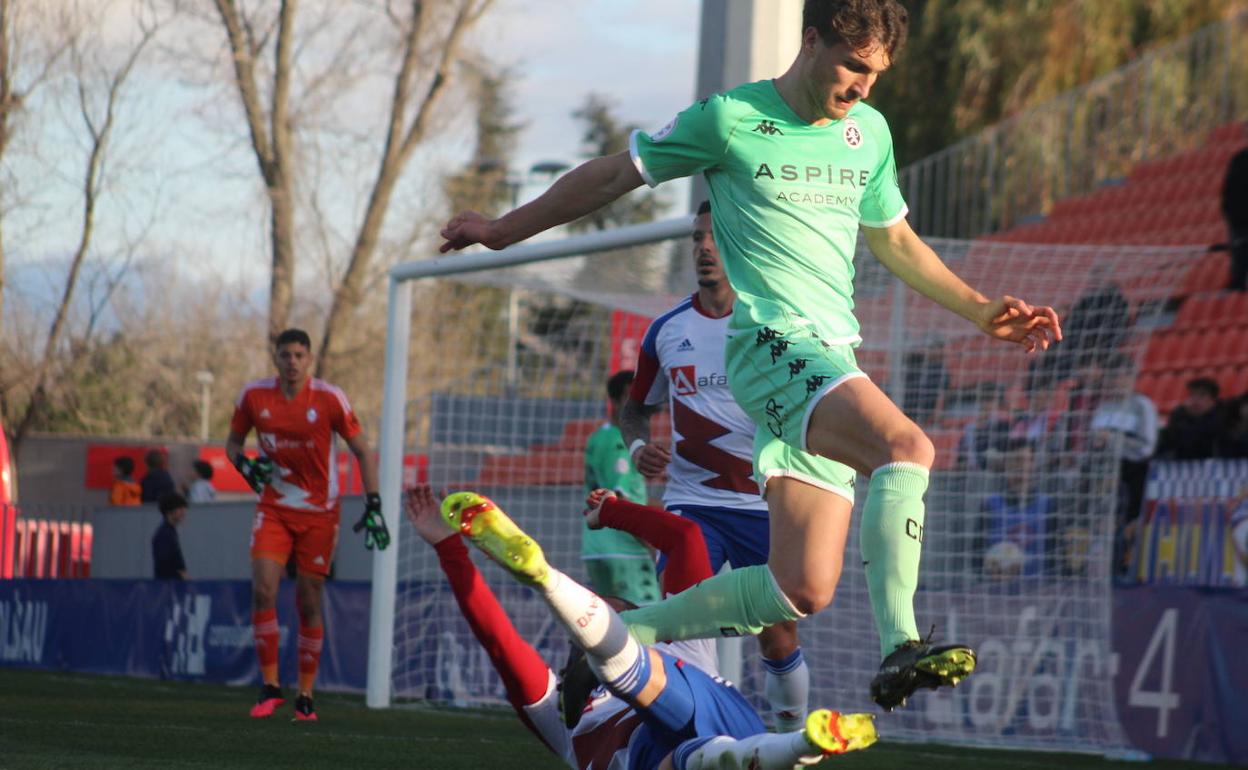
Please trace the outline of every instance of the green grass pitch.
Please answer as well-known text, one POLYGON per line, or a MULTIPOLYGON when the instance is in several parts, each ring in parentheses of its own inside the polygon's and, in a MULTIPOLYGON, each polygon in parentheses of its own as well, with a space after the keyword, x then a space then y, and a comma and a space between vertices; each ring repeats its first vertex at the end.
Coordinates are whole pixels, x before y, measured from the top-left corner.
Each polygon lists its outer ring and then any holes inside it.
MULTIPOLYGON (((251 720, 247 715, 254 691, 208 684, 169 682, 0 668, 0 769, 11 770, 146 768, 165 770, 228 768, 323 770, 413 768, 482 770, 486 768, 564 768, 507 710, 468 710, 422 706, 405 706, 384 710, 368 710, 360 697, 323 693, 317 696, 319 723, 293 723, 291 700, 270 720, 251 720)), ((1083 755, 966 750, 932 745, 890 744, 885 736, 879 744, 863 752, 830 759, 821 766, 851 769, 920 767, 924 770, 1020 770, 1024 768, 1120 768, 1132 766, 1083 755)), ((1187 762, 1154 762, 1148 770, 1191 767, 1187 762)))

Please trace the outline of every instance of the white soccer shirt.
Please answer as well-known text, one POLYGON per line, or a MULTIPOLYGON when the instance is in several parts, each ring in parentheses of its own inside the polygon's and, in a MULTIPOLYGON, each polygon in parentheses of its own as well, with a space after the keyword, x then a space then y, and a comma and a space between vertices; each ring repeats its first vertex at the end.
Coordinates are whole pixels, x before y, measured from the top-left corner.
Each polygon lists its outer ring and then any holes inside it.
POLYGON ((752 450, 756 425, 732 398, 725 372, 724 351, 730 316, 712 318, 701 306, 695 294, 652 321, 644 337, 630 398, 651 407, 668 400, 672 429, 672 459, 662 502, 669 510, 685 505, 715 506, 766 513, 767 508, 753 477, 752 450))

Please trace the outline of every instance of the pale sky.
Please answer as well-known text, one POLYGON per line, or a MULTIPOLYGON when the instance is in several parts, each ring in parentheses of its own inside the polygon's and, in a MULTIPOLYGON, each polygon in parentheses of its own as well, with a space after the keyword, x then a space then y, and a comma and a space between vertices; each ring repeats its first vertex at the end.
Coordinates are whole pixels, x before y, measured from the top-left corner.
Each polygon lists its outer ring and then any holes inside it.
MULTIPOLYGON (((143 233, 140 254, 172 258, 191 275, 210 273, 268 288, 268 217, 261 201, 255 159, 246 143, 232 86, 215 102, 190 86, 184 74, 154 65, 137 72, 125 98, 114 151, 113 181, 101 202, 95 252, 100 263, 120 259, 123 242, 143 233)), ((500 0, 473 35, 484 55, 515 70, 515 117, 524 124, 515 164, 522 170, 541 160, 580 161, 580 129, 571 115, 591 91, 609 96, 620 120, 654 131, 693 100, 700 0, 500 0)), ((63 105, 39 115, 39 130, 28 130, 9 157, 9 178, 24 206, 6 222, 9 277, 22 290, 45 283, 39 294, 56 295, 64 275, 54 267, 72 252, 76 238, 81 166, 85 153, 80 119, 62 84, 36 94, 51 103, 57 86, 63 105)), ((466 140, 413 158, 404 176, 427 183, 471 148, 466 140)), ((342 210, 325 212, 325 220, 338 220, 342 254, 363 202, 360 193, 345 186, 341 195, 330 200, 342 210)), ((110 41, 124 40, 132 28, 128 0, 113 0, 105 27, 110 41)), ((688 186, 665 185, 667 200, 683 210, 688 186)), ((415 180, 402 192, 409 197, 422 194, 415 180)))

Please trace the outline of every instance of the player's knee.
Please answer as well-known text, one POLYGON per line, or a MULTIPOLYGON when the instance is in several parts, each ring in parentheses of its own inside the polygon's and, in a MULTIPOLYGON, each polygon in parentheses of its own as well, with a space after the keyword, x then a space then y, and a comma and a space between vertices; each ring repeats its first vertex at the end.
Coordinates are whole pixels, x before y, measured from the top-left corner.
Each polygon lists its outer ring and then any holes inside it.
POLYGON ((764 658, 772 660, 781 660, 792 654, 798 647, 797 627, 794 621, 786 621, 769 627, 759 634, 758 639, 760 652, 764 658))
POLYGON ((907 429, 899 431, 889 438, 889 462, 908 462, 917 464, 929 469, 935 464, 935 448, 933 443, 918 426, 911 424, 907 429))
POLYGON ((268 586, 254 585, 252 597, 253 607, 257 610, 264 610, 276 608, 277 590, 268 586))
POLYGON ((816 613, 831 604, 835 590, 835 585, 826 585, 809 582, 803 582, 790 590, 786 589, 785 594, 796 609, 800 612, 807 615, 816 613))

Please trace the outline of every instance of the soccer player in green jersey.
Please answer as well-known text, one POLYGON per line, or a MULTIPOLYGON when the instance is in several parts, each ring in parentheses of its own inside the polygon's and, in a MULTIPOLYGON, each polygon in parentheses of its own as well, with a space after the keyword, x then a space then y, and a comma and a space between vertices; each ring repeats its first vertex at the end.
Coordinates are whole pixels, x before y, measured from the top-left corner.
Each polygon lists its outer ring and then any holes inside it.
POLYGON ((738 87, 695 103, 654 134, 634 132, 628 152, 591 160, 566 175, 539 198, 493 221, 471 211, 454 216, 442 231, 444 252, 477 243, 499 249, 591 212, 639 186, 703 172, 710 189, 714 228, 728 277, 737 294, 726 352, 726 368, 734 397, 756 422, 755 473, 764 486, 772 524, 769 565, 734 570, 627 617, 640 641, 755 632, 763 626, 818 611, 830 603, 841 572, 857 472, 871 477, 860 529, 860 546, 884 662, 870 685, 873 699, 886 710, 900 705, 915 689, 953 685, 975 668, 974 651, 961 643, 934 647, 919 637, 913 609, 924 522, 924 496, 935 454, 931 440, 856 366, 853 349, 860 339, 852 302, 853 257, 860 228, 873 255, 908 285, 997 338, 1036 353, 1062 337, 1057 313, 1011 296, 989 299, 960 280, 910 228, 897 180, 890 131, 882 115, 863 102, 904 41, 908 15, 895 0, 806 0, 799 54, 783 76, 738 87))
MULTIPOLYGON (((659 585, 655 570, 655 556, 644 543, 626 532, 608 528, 592 529, 582 524, 581 552, 591 587, 600 595, 617 597, 639 606, 649 605, 659 600, 659 585)), ((585 484, 587 493, 600 488, 611 490, 624 499, 643 505, 648 501, 645 480, 633 464, 619 427, 619 421, 634 375, 631 370, 621 370, 607 380, 606 390, 611 409, 611 417, 589 436, 585 451, 585 484)))

